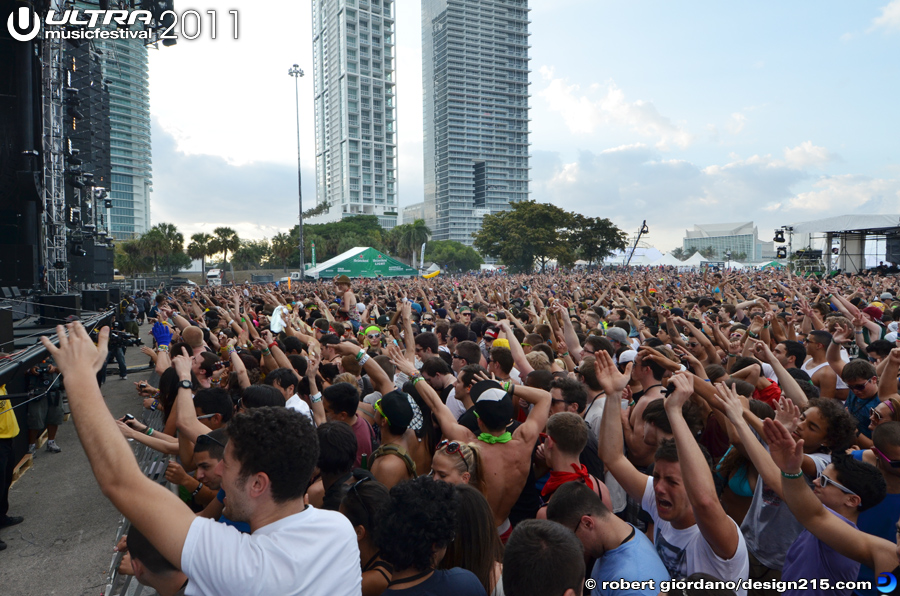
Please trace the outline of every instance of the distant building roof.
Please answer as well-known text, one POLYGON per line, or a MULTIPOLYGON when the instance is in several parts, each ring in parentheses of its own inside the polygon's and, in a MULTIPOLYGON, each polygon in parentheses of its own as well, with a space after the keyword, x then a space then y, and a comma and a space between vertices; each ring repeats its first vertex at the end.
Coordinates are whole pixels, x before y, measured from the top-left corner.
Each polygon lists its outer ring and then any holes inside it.
POLYGON ((857 215, 845 215, 793 224, 794 234, 837 232, 864 231, 874 232, 883 231, 900 227, 900 215, 893 214, 875 215, 857 215))
POLYGON ((748 235, 753 235, 755 230, 754 222, 733 223, 705 224, 695 224, 694 230, 686 230, 685 238, 701 238, 725 236, 748 235))

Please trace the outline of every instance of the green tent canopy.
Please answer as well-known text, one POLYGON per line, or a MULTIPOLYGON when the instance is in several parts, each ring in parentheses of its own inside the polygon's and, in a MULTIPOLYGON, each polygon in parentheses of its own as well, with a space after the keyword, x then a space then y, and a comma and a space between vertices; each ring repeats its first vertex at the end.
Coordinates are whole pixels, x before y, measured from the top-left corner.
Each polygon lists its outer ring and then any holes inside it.
POLYGON ((411 267, 389 256, 370 247, 355 247, 328 260, 307 271, 306 275, 321 279, 330 279, 340 275, 346 275, 351 278, 400 277, 413 277, 418 275, 417 271, 411 267))

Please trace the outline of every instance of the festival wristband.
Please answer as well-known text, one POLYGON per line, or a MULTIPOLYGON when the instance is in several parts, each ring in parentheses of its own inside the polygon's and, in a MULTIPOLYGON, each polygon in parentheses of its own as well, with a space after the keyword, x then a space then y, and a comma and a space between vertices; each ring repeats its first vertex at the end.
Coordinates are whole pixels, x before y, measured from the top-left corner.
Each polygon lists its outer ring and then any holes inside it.
POLYGON ((789 479, 796 479, 800 478, 805 474, 801 471, 794 474, 793 474, 782 471, 781 472, 782 477, 789 479))

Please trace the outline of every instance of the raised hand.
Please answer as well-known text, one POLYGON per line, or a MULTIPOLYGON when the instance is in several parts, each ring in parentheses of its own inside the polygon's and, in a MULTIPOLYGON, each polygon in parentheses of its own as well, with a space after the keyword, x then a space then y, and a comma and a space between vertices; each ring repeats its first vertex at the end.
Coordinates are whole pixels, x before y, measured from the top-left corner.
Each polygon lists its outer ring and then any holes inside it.
POLYGON ((610 355, 604 350, 599 350, 595 353, 596 363, 596 373, 598 381, 606 394, 610 396, 617 395, 628 386, 633 367, 633 363, 627 363, 624 374, 618 370, 610 355))
POLYGON ((689 373, 678 373, 670 377, 670 383, 674 384, 675 390, 665 398, 665 408, 667 412, 675 410, 680 413, 683 405, 685 404, 693 393, 693 375, 689 373))
POLYGON ((57 348, 45 335, 40 337, 41 342, 53 358, 57 368, 64 376, 87 370, 91 370, 95 374, 105 365, 108 349, 109 327, 103 327, 98 335, 98 344, 95 346, 89 335, 80 322, 68 323, 65 327, 60 325, 56 327, 59 345, 57 348))
POLYGON ((172 363, 177 373, 181 376, 187 377, 190 376, 192 369, 192 363, 191 358, 183 355, 179 355, 172 358, 172 363))
POLYGON ((743 402, 741 400, 740 396, 733 387, 729 387, 723 383, 716 383, 716 387, 717 393, 716 398, 723 408, 729 420, 735 423, 742 419, 744 408, 743 402))
POLYGON ((795 441, 789 431, 779 422, 767 418, 763 423, 764 434, 773 460, 782 471, 789 474, 794 474, 800 471, 803 460, 803 440, 795 441))
POLYGON ((793 401, 783 396, 776 405, 776 413, 775 420, 781 423, 789 432, 793 432, 799 425, 801 413, 799 407, 793 401))

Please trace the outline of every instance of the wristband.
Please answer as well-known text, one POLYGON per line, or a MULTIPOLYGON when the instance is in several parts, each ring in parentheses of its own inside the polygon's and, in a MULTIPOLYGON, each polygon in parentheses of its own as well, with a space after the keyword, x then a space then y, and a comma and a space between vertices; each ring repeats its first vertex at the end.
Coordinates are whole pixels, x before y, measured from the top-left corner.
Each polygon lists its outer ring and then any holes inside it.
POLYGON ((748 336, 755 339, 759 338, 759 335, 757 333, 750 331, 748 331, 748 336))
POLYGON ((358 362, 361 367, 363 366, 369 361, 370 357, 366 354, 364 354, 364 355, 358 362))
POLYGON ((270 349, 275 346, 277 346, 277 342, 273 341, 272 343, 268 344, 267 348, 268 347, 270 349))
POLYGON ((861 330, 856 330, 855 333, 861 335, 863 334, 863 331, 861 330))
POLYGON ((789 479, 797 479, 803 477, 804 473, 801 471, 795 474, 792 474, 781 471, 782 478, 783 477, 789 479))
POLYGON ((411 378, 412 385, 413 383, 414 387, 418 382, 423 380, 423 377, 420 375, 416 375, 411 378))
POLYGON ((365 354, 365 352, 364 350, 360 350, 356 355, 356 359, 359 363, 365 354))
POLYGON ((510 390, 511 382, 509 381, 505 381, 502 385, 504 391, 509 392, 510 390))
POLYGON ((155 411, 158 409, 159 405, 159 401, 156 399, 154 399, 150 407, 151 411, 155 411))
POLYGON ((270 349, 267 347, 263 349, 262 352, 265 355, 267 355, 271 353, 270 349))
POLYGON ((168 352, 169 350, 169 346, 167 345, 158 345, 157 348, 157 352, 168 352))
POLYGON ((731 358, 737 358, 738 356, 738 354, 728 354, 728 357, 731 358))
POLYGON ((323 393, 319 392, 309 397, 310 398, 312 403, 318 403, 322 401, 322 394, 323 393))
POLYGON ((568 352, 566 352, 559 354, 559 357, 563 358, 569 356, 570 352, 566 351, 568 352))
POLYGON ((146 430, 143 432, 148 436, 152 436, 153 432, 153 428, 148 426, 146 430))
POLYGON ((202 482, 200 482, 195 490, 191 493, 191 497, 196 497, 204 486, 202 482))

